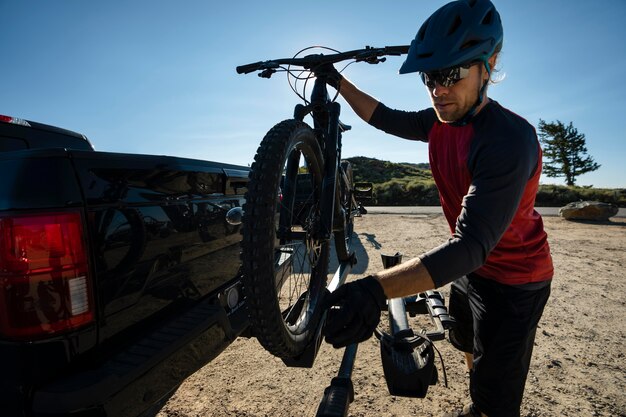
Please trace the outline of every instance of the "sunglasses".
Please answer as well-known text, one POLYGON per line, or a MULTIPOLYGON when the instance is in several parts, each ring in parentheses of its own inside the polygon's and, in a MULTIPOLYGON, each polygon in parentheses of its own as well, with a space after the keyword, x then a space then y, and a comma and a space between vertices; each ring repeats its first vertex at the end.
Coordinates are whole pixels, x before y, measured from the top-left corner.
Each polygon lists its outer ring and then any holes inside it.
POLYGON ((468 64, 437 71, 419 73, 424 84, 430 89, 434 89, 437 84, 446 88, 453 86, 455 84, 462 79, 466 78, 470 72, 469 70, 471 66, 476 64, 475 62, 468 64))

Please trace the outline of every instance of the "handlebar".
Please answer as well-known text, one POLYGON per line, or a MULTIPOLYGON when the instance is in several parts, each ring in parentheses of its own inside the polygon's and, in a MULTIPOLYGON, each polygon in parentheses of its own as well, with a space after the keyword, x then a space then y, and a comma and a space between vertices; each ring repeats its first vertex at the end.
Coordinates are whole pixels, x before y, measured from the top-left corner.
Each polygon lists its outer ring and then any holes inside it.
POLYGON ((298 58, 296 57, 261 61, 235 67, 238 74, 245 74, 256 71, 269 71, 269 75, 283 65, 299 66, 310 70, 320 65, 329 63, 332 64, 346 60, 354 59, 357 62, 366 62, 372 64, 376 64, 385 60, 384 56, 398 56, 408 53, 409 45, 404 45, 400 46, 389 46, 378 48, 367 46, 361 49, 325 55, 323 54, 313 54, 298 58))

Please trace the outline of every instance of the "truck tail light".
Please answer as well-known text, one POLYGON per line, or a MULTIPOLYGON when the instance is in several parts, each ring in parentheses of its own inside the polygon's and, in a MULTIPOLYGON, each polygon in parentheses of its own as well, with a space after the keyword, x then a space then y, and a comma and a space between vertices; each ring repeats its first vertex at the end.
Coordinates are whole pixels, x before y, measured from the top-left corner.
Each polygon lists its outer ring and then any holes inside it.
POLYGON ((30 125, 26 120, 4 115, 0 115, 0 122, 10 123, 24 126, 29 127, 30 127, 30 125))
POLYGON ((0 335, 10 339, 21 340, 31 340, 78 328, 94 321, 94 307, 81 212, 59 212, 24 216, 0 217, 0 335))

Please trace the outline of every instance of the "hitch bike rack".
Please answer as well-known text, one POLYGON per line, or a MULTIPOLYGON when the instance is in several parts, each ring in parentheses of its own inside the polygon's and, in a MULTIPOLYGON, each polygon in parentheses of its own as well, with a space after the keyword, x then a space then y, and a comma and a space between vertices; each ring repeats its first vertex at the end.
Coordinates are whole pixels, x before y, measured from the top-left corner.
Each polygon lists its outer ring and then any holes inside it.
MULTIPOLYGON (((409 297, 388 300, 389 324, 390 334, 378 331, 376 335, 380 341, 383 370, 390 395, 420 398, 425 397, 429 386, 438 382, 437 370, 434 364, 434 349, 432 341, 445 339, 445 330, 451 329, 455 321, 449 316, 442 293, 436 291, 429 291, 409 297), (416 335, 408 324, 408 316, 414 317, 419 314, 429 314, 435 329, 429 332, 423 330, 416 335)), ((316 417, 347 417, 350 403, 354 400, 354 390, 351 378, 357 351, 358 344, 352 344, 345 348, 339 371, 325 390, 317 411, 316 417)), ((311 366, 321 342, 321 326, 320 333, 311 350, 303 354, 300 361, 283 361, 289 366, 302 366, 303 363, 311 366)), ((355 262, 340 265, 328 288, 332 291, 345 282, 347 276, 355 262)), ((381 255, 384 269, 400 264, 402 256, 399 252, 394 255, 381 255)), ((443 369, 444 377, 447 385, 447 378, 443 369)))

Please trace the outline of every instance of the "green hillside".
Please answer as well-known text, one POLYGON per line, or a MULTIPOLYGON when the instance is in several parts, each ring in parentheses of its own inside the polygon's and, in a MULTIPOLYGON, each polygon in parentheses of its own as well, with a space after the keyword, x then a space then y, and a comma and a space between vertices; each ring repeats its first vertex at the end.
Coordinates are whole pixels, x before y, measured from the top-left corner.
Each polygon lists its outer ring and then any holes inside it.
POLYGON ((395 163, 367 157, 353 157, 348 159, 352 165, 355 182, 370 182, 374 184, 374 205, 397 205, 401 206, 410 205, 439 205, 438 193, 428 163, 395 163))
POLYGON ((352 164, 354 176, 356 182, 371 182, 377 184, 385 183, 394 179, 398 179, 407 178, 412 180, 416 179, 432 181, 432 176, 430 170, 429 164, 425 163, 418 164, 408 163, 396 163, 360 156, 358 157, 347 158, 352 164))
MULTIPOLYGON (((347 158, 352 164, 355 182, 370 182, 374 184, 374 199, 371 205, 392 206, 420 205, 425 206, 439 205, 438 192, 431 173, 429 163, 396 163, 360 156, 358 157, 347 158)), ((581 200, 590 201, 598 201, 615 204, 621 207, 626 207, 626 189, 604 189, 588 187, 571 187, 556 185, 540 185, 537 195, 536 206, 562 207, 568 203, 581 200)))

